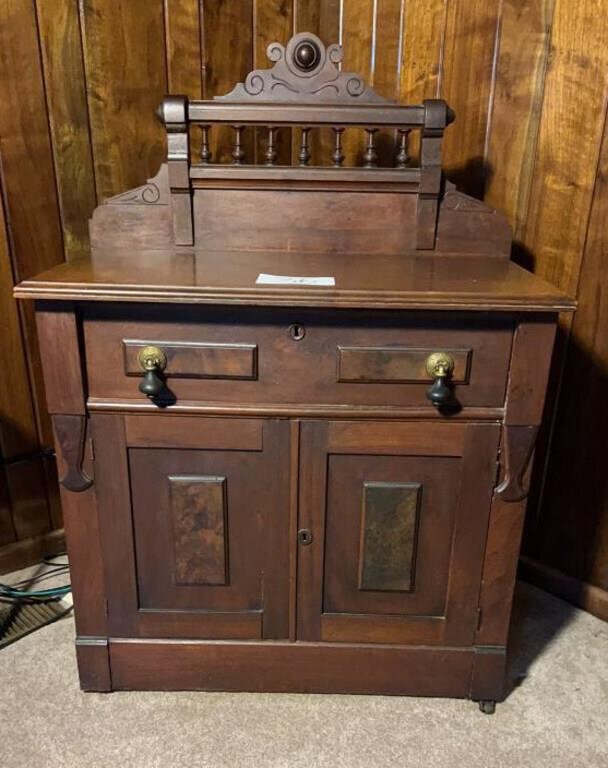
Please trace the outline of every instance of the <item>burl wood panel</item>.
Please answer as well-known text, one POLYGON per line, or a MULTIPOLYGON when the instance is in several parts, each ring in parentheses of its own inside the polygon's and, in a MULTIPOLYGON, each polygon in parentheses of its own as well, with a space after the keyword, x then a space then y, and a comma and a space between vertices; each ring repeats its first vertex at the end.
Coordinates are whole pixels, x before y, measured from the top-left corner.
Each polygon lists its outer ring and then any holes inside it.
POLYGON ((361 545, 359 559, 359 588, 363 590, 410 591, 414 580, 414 563, 417 523, 422 485, 413 483, 383 483, 366 481, 363 485, 361 532, 361 545))
MULTIPOLYGON (((257 374, 257 346, 253 344, 173 343, 160 342, 168 360, 165 375, 173 377, 186 378, 256 379, 257 374)), ((142 370, 138 360, 138 355, 141 349, 149 345, 159 345, 155 340, 138 341, 125 339, 123 342, 125 358, 125 372, 129 375, 141 375, 142 370)))
POLYGON ((408 456, 407 444, 394 446, 392 452, 406 455, 376 456, 372 445, 363 443, 361 455, 329 453, 324 549, 325 569, 323 608, 325 614, 353 614, 415 616, 444 616, 449 575, 451 542, 454 530, 460 459, 440 457, 424 458, 408 456), (369 503, 367 483, 375 484, 375 502, 389 519, 380 521, 366 514, 369 503), (385 572, 380 572, 378 560, 379 547, 391 554, 390 562, 382 561, 385 572), (414 544, 416 549, 416 571, 414 589, 411 584, 414 544), (376 489, 395 487, 392 501, 376 489), (399 510, 399 501, 405 501, 406 510, 399 510), (366 576, 371 581, 365 586, 363 580, 366 576), (410 493, 399 487, 401 482, 410 493), (375 522, 376 530, 368 531, 375 522), (394 538, 399 531, 400 542, 394 538), (365 560, 369 570, 365 574, 365 560))
POLYGON ((187 584, 225 585, 227 581, 227 560, 228 548, 226 515, 227 511, 226 488, 227 478, 218 476, 169 476, 170 490, 170 508, 173 520, 173 543, 176 584, 187 584))

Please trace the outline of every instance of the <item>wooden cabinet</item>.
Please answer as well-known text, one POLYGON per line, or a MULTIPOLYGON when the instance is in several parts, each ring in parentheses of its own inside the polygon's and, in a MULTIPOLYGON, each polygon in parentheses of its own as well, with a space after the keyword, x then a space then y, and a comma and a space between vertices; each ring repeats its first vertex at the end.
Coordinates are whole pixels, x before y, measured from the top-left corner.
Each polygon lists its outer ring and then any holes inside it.
POLYGON ((274 70, 253 73, 227 97, 209 103, 168 96, 159 110, 168 130, 168 162, 150 182, 99 205, 91 222, 92 254, 20 283, 16 296, 34 300, 49 411, 53 420, 76 610, 77 651, 81 685, 85 690, 158 689, 345 692, 458 696, 479 700, 487 712, 502 695, 507 636, 530 466, 542 413, 558 312, 573 310, 572 300, 509 261, 511 234, 501 213, 459 192, 441 177, 440 144, 453 115, 443 101, 408 107, 383 101, 355 75, 337 70, 339 47, 326 50, 316 36, 304 33, 272 49, 274 70), (233 165, 209 163, 209 130, 234 126, 233 165), (367 134, 362 168, 342 168, 342 134, 357 127, 367 134), (377 168, 376 131, 392 128, 398 139, 395 168, 377 168), (289 125, 301 143, 293 166, 277 166, 274 140, 289 125), (263 164, 243 163, 242 132, 253 128, 267 136, 263 164), (309 132, 332 130, 336 145, 331 157, 310 163, 309 132), (201 162, 192 162, 188 134, 193 124, 202 140, 201 162), (408 134, 419 131, 419 157, 408 157, 408 134))
POLYGON ((298 548, 298 639, 313 641, 464 646, 472 644, 478 618, 477 605, 492 490, 496 472, 499 427, 494 424, 449 424, 432 422, 314 421, 302 423, 300 525, 310 531, 311 542, 298 548))
POLYGON ((275 420, 96 415, 93 420, 96 461, 97 501, 106 512, 100 524, 107 568, 108 622, 111 633, 118 636, 262 639, 288 637, 288 505, 289 495, 287 423, 275 420))

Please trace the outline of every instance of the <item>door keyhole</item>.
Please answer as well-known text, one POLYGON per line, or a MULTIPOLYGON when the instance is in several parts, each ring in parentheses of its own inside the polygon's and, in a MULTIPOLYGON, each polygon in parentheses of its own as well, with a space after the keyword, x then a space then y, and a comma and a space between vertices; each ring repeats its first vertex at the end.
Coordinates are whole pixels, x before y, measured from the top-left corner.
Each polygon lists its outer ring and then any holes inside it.
POLYGON ((304 338, 306 331, 304 326, 298 323, 295 323, 289 326, 288 333, 291 338, 296 341, 300 341, 304 338))
POLYGON ((298 532, 298 540, 301 545, 310 545, 312 542, 312 532, 308 529, 300 529, 298 532))

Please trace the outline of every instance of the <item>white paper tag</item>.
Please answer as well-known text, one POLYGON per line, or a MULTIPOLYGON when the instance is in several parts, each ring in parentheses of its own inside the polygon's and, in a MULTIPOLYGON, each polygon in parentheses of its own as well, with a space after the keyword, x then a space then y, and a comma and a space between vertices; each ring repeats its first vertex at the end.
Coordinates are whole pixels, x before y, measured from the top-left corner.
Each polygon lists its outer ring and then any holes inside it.
POLYGON ((277 285, 295 285, 318 286, 335 286, 335 278, 331 276, 320 276, 316 277, 300 276, 290 276, 276 275, 264 273, 260 273, 256 280, 256 284, 277 285))

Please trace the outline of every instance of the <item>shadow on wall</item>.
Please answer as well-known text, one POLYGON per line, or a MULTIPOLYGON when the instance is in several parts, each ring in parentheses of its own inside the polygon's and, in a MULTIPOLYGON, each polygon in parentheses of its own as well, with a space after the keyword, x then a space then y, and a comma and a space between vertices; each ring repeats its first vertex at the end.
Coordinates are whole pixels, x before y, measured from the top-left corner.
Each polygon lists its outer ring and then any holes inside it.
POLYGON ((465 165, 447 169, 445 174, 448 179, 455 184, 458 190, 478 199, 483 200, 493 173, 492 166, 482 157, 474 157, 469 159, 465 165))

